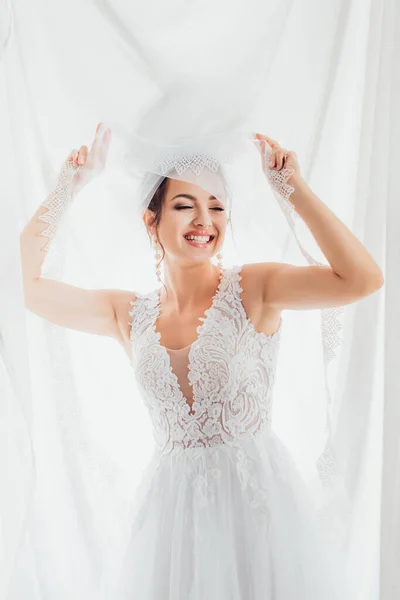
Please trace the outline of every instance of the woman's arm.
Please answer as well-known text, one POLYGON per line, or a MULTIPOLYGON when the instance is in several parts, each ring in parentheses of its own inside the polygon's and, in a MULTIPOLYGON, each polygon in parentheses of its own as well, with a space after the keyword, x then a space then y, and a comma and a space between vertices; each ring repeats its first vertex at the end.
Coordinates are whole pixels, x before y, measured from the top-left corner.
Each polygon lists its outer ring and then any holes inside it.
POLYGON ((23 279, 25 307, 42 318, 57 325, 90 333, 118 338, 120 334, 114 308, 113 295, 119 290, 88 290, 70 285, 66 283, 40 277, 29 277, 28 272, 36 269, 40 259, 37 250, 37 240, 26 231, 21 236, 21 255, 24 274, 23 279))
MULTIPOLYGON (((42 265, 56 235, 58 226, 75 199, 77 189, 76 176, 79 166, 84 166, 87 160, 87 146, 82 146, 79 151, 73 150, 64 164, 55 189, 37 210, 20 235, 20 244, 25 306, 39 316, 57 325, 86 332, 113 337, 121 341, 121 333, 116 314, 115 305, 121 303, 121 297, 126 298, 128 311, 132 293, 120 290, 89 290, 76 287, 66 283, 42 277, 42 265)), ((82 184, 82 172, 78 181, 82 184)), ((96 137, 100 129, 98 125, 96 137)))
POLYGON ((286 264, 268 264, 265 269, 268 275, 263 278, 264 285, 263 294, 266 305, 294 309, 302 309, 325 308, 350 304, 371 294, 383 287, 384 277, 379 267, 365 247, 337 216, 316 196, 305 182, 298 179, 292 184, 295 189, 290 199, 299 215, 303 218, 331 266, 297 266, 286 264))
MULTIPOLYGON (((257 133, 257 138, 261 143, 266 141, 272 150, 265 145, 261 145, 262 165, 277 198, 286 216, 294 210, 302 219, 309 229, 330 266, 323 265, 314 259, 302 248, 303 253, 312 266, 300 267, 284 263, 262 263, 257 265, 255 272, 259 279, 262 290, 261 295, 266 306, 295 309, 327 308, 345 305, 359 300, 373 293, 382 287, 384 278, 381 270, 366 248, 346 226, 318 197, 310 188, 302 177, 295 153, 282 149, 277 142, 266 136, 257 133)), ((294 223, 291 217, 289 222, 294 223)))
POLYGON ((294 206, 296 211, 306 223, 335 274, 352 285, 364 289, 370 290, 381 287, 384 279, 380 268, 366 248, 343 222, 327 207, 311 189, 301 176, 289 178, 288 183, 295 188, 290 197, 290 201, 294 206))

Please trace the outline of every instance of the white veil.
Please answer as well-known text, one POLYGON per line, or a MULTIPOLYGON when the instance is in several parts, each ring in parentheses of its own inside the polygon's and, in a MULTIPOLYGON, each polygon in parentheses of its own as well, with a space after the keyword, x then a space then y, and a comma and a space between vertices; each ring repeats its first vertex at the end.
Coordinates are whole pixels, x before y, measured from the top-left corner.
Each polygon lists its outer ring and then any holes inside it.
MULTIPOLYGON (((90 142, 96 122, 102 120, 113 132, 106 170, 79 194, 57 232, 57 242, 45 261, 42 275, 86 288, 119 288, 144 293, 157 286, 154 257, 140 216, 165 175, 193 181, 215 193, 214 166, 222 172, 232 217, 232 234, 224 243, 224 262, 229 265, 253 262, 282 261, 307 264, 328 264, 304 222, 294 213, 286 180, 290 173, 265 172, 253 131, 273 134, 285 148, 294 144, 287 124, 302 115, 281 117, 281 137, 276 110, 282 102, 276 102, 274 85, 284 71, 283 34, 291 25, 292 2, 212 0, 200 3, 103 1, 35 3, 19 0, 3 6, 4 21, 11 25, 3 35, 2 67, 7 96, 2 111, 7 116, 2 155, 9 161, 3 191, 9 200, 4 207, 1 231, 8 250, 1 258, 0 369, 3 431, 1 449, 4 490, 1 501, 3 521, 2 592, 10 599, 78 598, 98 599, 104 570, 123 537, 141 491, 140 476, 152 453, 151 428, 126 356, 114 341, 59 328, 24 310, 17 234, 56 185, 59 169, 71 149, 90 142)), ((349 407, 346 422, 337 420, 345 400, 340 388, 341 342, 346 341, 346 311, 340 308, 317 311, 285 311, 274 405, 274 427, 288 446, 314 498, 332 521, 345 551, 350 547, 362 449, 368 434, 368 417, 349 407)), ((331 166, 320 166, 318 181, 321 199, 328 188, 323 177, 332 177, 331 166)), ((350 219, 343 206, 331 207, 342 219, 350 219)), ((307 175, 307 160, 299 153, 303 174, 307 175)))

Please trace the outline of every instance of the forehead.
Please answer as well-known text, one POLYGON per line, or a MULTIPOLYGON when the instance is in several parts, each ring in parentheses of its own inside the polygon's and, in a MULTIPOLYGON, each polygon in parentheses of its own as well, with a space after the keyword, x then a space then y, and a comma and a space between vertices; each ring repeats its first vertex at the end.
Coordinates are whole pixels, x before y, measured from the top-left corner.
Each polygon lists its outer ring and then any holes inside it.
POLYGON ((201 197, 210 196, 209 192, 198 185, 194 183, 170 178, 168 182, 167 197, 172 197, 178 194, 183 193, 189 194, 197 197, 201 197))
POLYGON ((206 170, 202 170, 204 171, 198 176, 191 173, 185 173, 185 178, 183 175, 171 174, 169 176, 167 191, 166 195, 167 199, 171 199, 178 194, 188 194, 200 199, 208 199, 213 196, 222 202, 225 202, 226 196, 226 192, 225 187, 221 178, 218 174, 206 170))

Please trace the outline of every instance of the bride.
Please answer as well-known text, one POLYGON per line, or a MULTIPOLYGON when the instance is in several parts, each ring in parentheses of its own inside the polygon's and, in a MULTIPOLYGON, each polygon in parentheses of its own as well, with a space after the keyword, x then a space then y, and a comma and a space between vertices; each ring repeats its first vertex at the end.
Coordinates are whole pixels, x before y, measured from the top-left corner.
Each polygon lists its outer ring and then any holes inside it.
MULTIPOLYGON (((297 266, 275 262, 260 262, 224 268, 219 260, 230 218, 226 189, 214 195, 205 187, 179 177, 176 165, 160 181, 143 215, 143 225, 157 252, 157 275, 163 286, 147 294, 119 289, 87 290, 40 276, 46 249, 50 249, 64 214, 84 186, 104 168, 112 132, 99 124, 90 150, 84 145, 69 153, 55 189, 36 212, 21 233, 21 253, 26 307, 42 318, 59 326, 113 338, 120 343, 129 357, 152 422, 156 447, 132 521, 127 543, 105 578, 109 598, 173 599, 260 600, 267 597, 276 600, 342 600, 346 593, 341 557, 326 547, 327 539, 287 448, 271 429, 274 383, 284 309, 311 309, 341 306, 358 301, 382 288, 383 274, 365 247, 311 190, 301 175, 296 156, 265 135, 255 136, 261 148, 270 147, 266 173, 290 172, 286 180, 292 205, 308 226, 330 265, 297 266), (161 261, 164 267, 164 278, 159 277, 161 261), (215 255, 219 258, 217 267, 210 261, 215 255)), ((219 169, 212 174, 221 191, 222 176, 219 169)), ((203 172, 212 170, 204 163, 203 172)))

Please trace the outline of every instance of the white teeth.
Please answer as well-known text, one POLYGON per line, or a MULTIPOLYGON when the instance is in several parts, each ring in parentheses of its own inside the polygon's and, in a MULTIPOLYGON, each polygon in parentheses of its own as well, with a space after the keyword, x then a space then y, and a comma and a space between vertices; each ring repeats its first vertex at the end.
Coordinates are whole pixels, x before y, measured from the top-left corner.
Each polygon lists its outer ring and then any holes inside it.
POLYGON ((197 242, 204 243, 208 242, 210 238, 210 236, 185 236, 186 239, 197 242))

